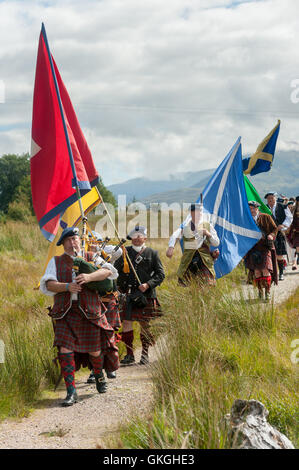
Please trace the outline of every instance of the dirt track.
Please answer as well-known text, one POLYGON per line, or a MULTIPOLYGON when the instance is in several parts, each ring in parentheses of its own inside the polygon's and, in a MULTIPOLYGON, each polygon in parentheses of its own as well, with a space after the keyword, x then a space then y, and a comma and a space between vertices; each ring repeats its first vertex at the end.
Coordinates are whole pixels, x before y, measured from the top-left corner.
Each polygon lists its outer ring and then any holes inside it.
MULTIPOLYGON (((69 408, 62 408, 59 401, 65 397, 65 389, 63 383, 57 392, 50 394, 39 403, 40 407, 28 417, 18 421, 12 420, 6 420, 0 424, 0 448, 35 449, 85 449, 103 445, 103 438, 116 431, 119 425, 132 415, 139 416, 145 415, 150 408, 152 397, 152 384, 150 372, 150 367, 135 365, 122 368, 117 372, 117 379, 109 379, 109 388, 107 394, 99 395, 96 391, 94 385, 89 385, 85 383, 88 376, 80 374, 76 379, 80 402, 69 408)), ((288 267, 284 280, 272 289, 275 303, 283 302, 299 285, 299 269, 293 273, 288 267)), ((253 286, 244 286, 253 298, 253 286)), ((150 360, 154 359, 155 351, 150 350, 150 360)), ((139 360, 140 352, 138 350, 135 358, 139 360)))

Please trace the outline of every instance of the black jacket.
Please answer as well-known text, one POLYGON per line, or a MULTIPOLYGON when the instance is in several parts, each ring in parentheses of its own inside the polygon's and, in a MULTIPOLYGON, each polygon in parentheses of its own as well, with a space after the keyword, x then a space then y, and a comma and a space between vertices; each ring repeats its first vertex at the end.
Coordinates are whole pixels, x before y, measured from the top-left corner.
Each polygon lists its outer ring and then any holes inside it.
MULTIPOLYGON (((277 226, 282 224, 284 221, 286 217, 285 211, 285 207, 280 203, 277 203, 276 205, 275 214, 271 214, 272 218, 276 224, 277 226)), ((270 209, 271 211, 271 208, 267 205, 270 209)))
MULTIPOLYGON (((131 246, 127 248, 128 257, 129 256, 140 280, 142 284, 147 282, 151 288, 144 292, 144 295, 150 298, 156 298, 156 287, 162 283, 165 277, 164 269, 157 251, 147 247, 140 253, 136 252, 131 246)), ((123 272, 123 256, 115 262, 114 266, 118 270, 119 276, 117 280, 116 279, 118 289, 124 293, 128 292, 131 285, 131 292, 138 289, 138 282, 130 265, 130 271, 128 274, 123 272)))

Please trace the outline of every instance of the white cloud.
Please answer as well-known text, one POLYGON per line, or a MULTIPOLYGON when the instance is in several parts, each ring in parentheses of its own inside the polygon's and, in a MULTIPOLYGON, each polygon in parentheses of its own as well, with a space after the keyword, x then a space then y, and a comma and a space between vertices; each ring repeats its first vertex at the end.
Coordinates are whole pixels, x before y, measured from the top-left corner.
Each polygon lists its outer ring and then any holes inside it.
POLYGON ((80 1, 76 0, 46 2, 25 0, 21 2, 4 0, 0 5, 1 80, 5 82, 6 102, 0 105, 0 154, 27 151, 30 146, 32 99, 38 39, 41 23, 45 23, 51 50, 70 95, 99 171, 105 183, 110 184, 137 176, 166 177, 169 172, 216 167, 241 134, 244 153, 252 152, 280 117, 282 124, 277 149, 288 150, 298 146, 297 118, 299 107, 291 102, 291 81, 299 77, 299 69, 297 49, 299 30, 297 24, 297 0, 267 0, 238 2, 226 0, 164 0, 125 0, 80 1))

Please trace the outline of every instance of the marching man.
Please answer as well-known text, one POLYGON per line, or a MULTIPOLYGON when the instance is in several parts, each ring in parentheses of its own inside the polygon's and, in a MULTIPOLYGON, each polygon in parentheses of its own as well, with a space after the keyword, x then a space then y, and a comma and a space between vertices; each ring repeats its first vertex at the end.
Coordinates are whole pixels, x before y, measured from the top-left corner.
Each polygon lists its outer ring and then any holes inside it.
POLYGON ((267 205, 272 213, 272 218, 277 227, 277 235, 275 241, 275 245, 279 270, 279 280, 282 281, 284 280, 284 258, 287 254, 286 245, 286 239, 284 233, 291 224, 292 220, 292 215, 289 209, 284 207, 281 203, 277 201, 277 193, 273 192, 269 192, 264 196, 267 201, 267 205))
MULTIPOLYGON (((119 307, 118 294, 116 286, 116 278, 114 278, 112 284, 113 288, 109 291, 101 292, 101 300, 104 305, 106 309, 105 315, 108 322, 113 329, 114 329, 115 333, 120 329, 121 325, 121 321, 119 311, 119 307)), ((110 256, 109 264, 113 265, 118 258, 122 256, 122 250, 120 247, 118 248, 114 245, 105 243, 104 250, 104 254, 102 248, 98 244, 99 242, 103 242, 103 238, 98 232, 92 231, 92 235, 96 240, 97 244, 93 244, 91 240, 89 243, 89 249, 94 252, 99 253, 104 256, 110 256)), ((106 371, 107 378, 112 379, 116 379, 116 371, 106 371)), ((95 383, 95 378, 94 373, 92 370, 87 380, 87 383, 95 383)))
POLYGON ((134 363, 135 359, 133 349, 133 321, 138 321, 140 324, 140 337, 142 345, 142 352, 140 362, 141 366, 149 363, 148 354, 149 346, 154 345, 154 338, 150 330, 150 320, 161 315, 160 305, 157 298, 156 289, 163 281, 165 277, 164 270, 157 251, 151 248, 146 246, 147 232, 145 227, 137 225, 128 235, 126 238, 132 241, 132 245, 127 248, 127 253, 132 265, 127 273, 124 268, 125 258, 120 258, 116 261, 115 266, 118 270, 119 276, 117 280, 117 284, 120 291, 125 295, 125 299, 120 308, 120 313, 123 324, 122 339, 126 346, 127 354, 121 362, 122 365, 130 365, 134 363))
POLYGON ((257 287, 259 292, 259 298, 263 300, 263 289, 265 289, 265 300, 270 301, 270 288, 273 281, 277 286, 278 280, 276 253, 274 242, 278 231, 278 228, 269 214, 259 212, 260 203, 253 201, 249 201, 248 203, 252 216, 262 233, 262 237, 247 254, 245 257, 245 265, 249 270, 249 281, 252 280, 257 287))
POLYGON ((214 268, 214 262, 219 254, 219 250, 210 251, 210 247, 217 247, 220 242, 215 229, 211 223, 203 221, 203 205, 200 203, 190 205, 190 213, 191 217, 189 222, 183 227, 174 232, 169 241, 169 246, 166 252, 167 257, 172 258, 175 245, 178 240, 183 238, 184 249, 178 271, 178 278, 179 284, 186 286, 193 277, 198 280, 200 285, 208 284, 209 285, 214 285, 216 276, 214 268))
POLYGON ((73 260, 80 251, 80 240, 78 228, 68 227, 62 233, 57 245, 63 245, 64 255, 53 257, 48 264, 46 271, 40 282, 40 288, 43 293, 54 297, 54 305, 49 314, 55 322, 55 333, 54 344, 59 350, 58 357, 67 391, 67 395, 61 406, 70 406, 79 401, 75 385, 75 363, 74 352, 83 353, 88 353, 93 369, 96 381, 96 388, 99 393, 105 393, 107 389, 107 384, 104 377, 103 370, 114 372, 119 366, 118 350, 115 343, 114 330, 107 321, 105 314, 105 309, 97 292, 88 288, 88 283, 92 281, 101 281, 108 278, 113 279, 117 276, 113 267, 107 263, 100 269, 91 273, 76 275, 73 268, 73 260))

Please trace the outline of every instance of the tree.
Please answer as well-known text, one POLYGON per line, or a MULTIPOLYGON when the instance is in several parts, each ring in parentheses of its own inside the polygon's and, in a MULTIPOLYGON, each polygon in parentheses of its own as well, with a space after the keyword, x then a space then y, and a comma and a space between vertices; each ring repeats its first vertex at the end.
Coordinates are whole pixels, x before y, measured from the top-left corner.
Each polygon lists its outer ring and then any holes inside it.
POLYGON ((105 203, 109 203, 113 205, 115 207, 117 206, 117 202, 112 192, 105 187, 103 183, 101 176, 98 185, 97 183, 97 187, 105 203))
POLYGON ((14 154, 5 154, 0 159, 0 211, 7 213, 9 204, 19 199, 26 200, 32 206, 31 198, 30 175, 30 158, 28 153, 20 155, 14 154))

